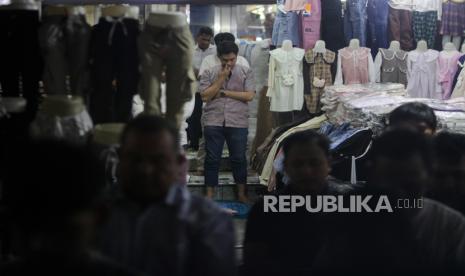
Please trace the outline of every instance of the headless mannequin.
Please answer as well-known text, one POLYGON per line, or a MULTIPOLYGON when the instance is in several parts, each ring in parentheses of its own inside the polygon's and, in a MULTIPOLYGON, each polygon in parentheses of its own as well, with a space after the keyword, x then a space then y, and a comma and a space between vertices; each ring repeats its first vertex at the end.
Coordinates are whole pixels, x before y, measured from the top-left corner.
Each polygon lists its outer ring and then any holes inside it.
POLYGON ((391 41, 390 45, 389 50, 396 52, 400 50, 400 43, 398 41, 394 40, 392 41, 391 41))
POLYGON ((356 50, 360 49, 360 41, 357 39, 352 39, 351 41, 350 39, 349 48, 352 50, 356 50))
POLYGON ((129 13, 130 7, 127 5, 113 5, 109 6, 102 8, 101 12, 102 16, 107 17, 125 17, 129 13))
POLYGON ((282 49, 286 51, 291 51, 293 48, 292 41, 288 40, 284 40, 282 45, 282 49))
POLYGON ((185 14, 178 12, 151 12, 148 19, 147 20, 147 24, 158 27, 163 28, 165 28, 169 26, 174 28, 179 27, 181 27, 187 25, 187 19, 185 15, 185 14))
POLYGON ((454 44, 450 42, 447 42, 444 46, 443 50, 446 52, 453 52, 457 51, 457 50, 454 44))
POLYGON ((315 53, 320 53, 325 54, 326 52, 326 45, 325 41, 319 40, 318 40, 315 45, 314 49, 313 49, 315 53))
POLYGON ((426 52, 428 50, 428 46, 426 41, 424 40, 420 40, 418 43, 416 50, 422 53, 426 52))

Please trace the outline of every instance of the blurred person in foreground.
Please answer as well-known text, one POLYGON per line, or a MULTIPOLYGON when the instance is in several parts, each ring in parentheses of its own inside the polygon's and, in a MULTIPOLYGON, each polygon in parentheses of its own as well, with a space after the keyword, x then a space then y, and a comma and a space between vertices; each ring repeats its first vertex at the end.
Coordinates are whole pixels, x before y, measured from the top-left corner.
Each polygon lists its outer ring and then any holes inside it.
MULTIPOLYGON (((326 214, 321 212, 310 213, 303 209, 299 209, 293 213, 265 212, 265 199, 260 199, 252 208, 248 217, 244 245, 244 269, 246 275, 301 275, 306 275, 311 272, 314 258, 320 250, 322 238, 325 234, 328 225, 326 214)), ((345 192, 335 184, 327 181, 330 170, 330 142, 325 136, 314 131, 310 130, 293 134, 285 139, 283 143, 284 159, 284 169, 289 179, 289 184, 275 194, 276 200, 279 201, 279 197, 293 195, 307 196, 330 195, 336 195, 345 192)))
POLYGON ((10 234, 11 255, 16 256, 15 260, 0 267, 0 276, 16 275, 74 275, 79 276, 98 275, 137 275, 91 250, 97 229, 104 216, 101 194, 104 181, 101 167, 96 158, 85 148, 72 145, 59 141, 28 141, 20 144, 10 145, 4 157, 8 160, 3 178, 4 184, 4 197, 10 234))
POLYGON ((435 114, 433 109, 427 105, 423 103, 417 102, 410 102, 412 103, 407 103, 400 106, 395 109, 390 113, 388 118, 389 122, 388 129, 393 128, 410 128, 426 135, 435 135, 437 128, 437 118, 435 114))
MULTIPOLYGON (((366 275, 375 272, 385 275, 392 275, 406 273, 410 275, 464 275, 465 269, 465 217, 456 211, 436 201, 423 197, 425 191, 433 178, 433 157, 430 137, 411 129, 393 129, 386 132, 375 140, 369 158, 370 177, 367 185, 351 195, 371 197, 367 204, 374 211, 381 198, 387 198, 391 210, 384 208, 380 212, 340 213, 334 214, 324 245, 315 261, 314 270, 325 274, 331 272, 337 274, 356 273, 366 275)), ((388 206, 383 200, 383 206, 388 206)))
POLYGON ((138 271, 153 275, 206 275, 235 275, 234 232, 231 218, 211 201, 189 193, 184 181, 180 177, 183 173, 187 160, 180 150, 178 134, 176 128, 163 118, 157 116, 141 115, 129 122, 122 133, 121 139, 119 177, 122 195, 112 203, 110 216, 101 233, 98 245, 102 253, 116 261, 138 271))

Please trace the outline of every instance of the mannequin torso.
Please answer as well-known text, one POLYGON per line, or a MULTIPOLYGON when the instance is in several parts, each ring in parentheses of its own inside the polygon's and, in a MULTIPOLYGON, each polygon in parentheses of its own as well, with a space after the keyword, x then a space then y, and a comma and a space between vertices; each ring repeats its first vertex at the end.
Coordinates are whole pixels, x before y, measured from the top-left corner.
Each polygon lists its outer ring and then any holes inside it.
POLYGON ((428 50, 428 46, 425 40, 420 40, 418 43, 416 50, 422 53, 426 52, 428 50))
POLYGON ((326 43, 324 41, 320 40, 318 40, 315 45, 314 50, 315 53, 322 53, 322 54, 326 53, 326 43))
POLYGON ((354 39, 350 40, 349 46, 350 50, 356 50, 360 49, 360 41, 357 39, 354 39))
POLYGON ((456 49, 454 44, 450 42, 447 42, 444 46, 443 50, 446 52, 454 52, 458 50, 456 49))
POLYGON ((284 40, 282 45, 282 49, 286 51, 291 51, 293 48, 292 41, 288 40, 284 40))
POLYGON ((390 44, 389 50, 396 52, 400 50, 400 44, 399 42, 394 40, 394 42, 393 40, 390 44))

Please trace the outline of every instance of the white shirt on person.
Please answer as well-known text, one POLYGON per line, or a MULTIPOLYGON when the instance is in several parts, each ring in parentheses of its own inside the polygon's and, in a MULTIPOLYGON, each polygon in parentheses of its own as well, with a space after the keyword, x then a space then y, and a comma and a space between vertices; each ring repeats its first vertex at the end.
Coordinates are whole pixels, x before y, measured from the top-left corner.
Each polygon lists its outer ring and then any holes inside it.
POLYGON ((204 50, 202 49, 196 45, 195 49, 194 50, 193 63, 194 69, 199 70, 204 59, 205 58, 210 55, 215 54, 216 54, 216 46, 210 44, 208 48, 204 50))

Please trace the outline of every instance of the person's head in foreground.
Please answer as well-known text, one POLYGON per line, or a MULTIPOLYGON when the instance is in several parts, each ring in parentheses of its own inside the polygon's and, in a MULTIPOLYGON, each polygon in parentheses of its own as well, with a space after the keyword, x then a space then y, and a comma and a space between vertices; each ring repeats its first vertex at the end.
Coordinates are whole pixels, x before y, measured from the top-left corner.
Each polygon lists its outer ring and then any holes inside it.
POLYGON ((173 184, 176 184, 179 180, 183 166, 186 161, 185 157, 181 152, 178 142, 179 141, 177 129, 169 122, 161 117, 152 115, 140 115, 128 123, 123 131, 121 139, 119 175, 120 184, 125 195, 129 198, 139 203, 144 204, 163 200, 173 184))
POLYGON ((435 134, 437 127, 437 118, 434 112, 434 110, 424 103, 416 102, 411 103, 407 103, 400 106, 393 110, 389 115, 389 124, 388 128, 410 128, 418 131, 427 135, 431 135, 435 134))
POLYGON ((415 130, 403 128, 395 128, 385 132, 375 140, 370 154, 368 167, 370 171, 369 181, 371 188, 385 192, 395 197, 414 198, 421 196, 431 180, 433 166, 431 142, 429 138, 415 130))
POLYGON ((324 191, 327 186, 327 178, 331 169, 330 165, 329 140, 323 135, 311 130, 308 131, 298 132, 286 138, 283 143, 284 159, 284 169, 290 180, 290 187, 294 192, 303 194, 314 193, 318 193, 324 191))

